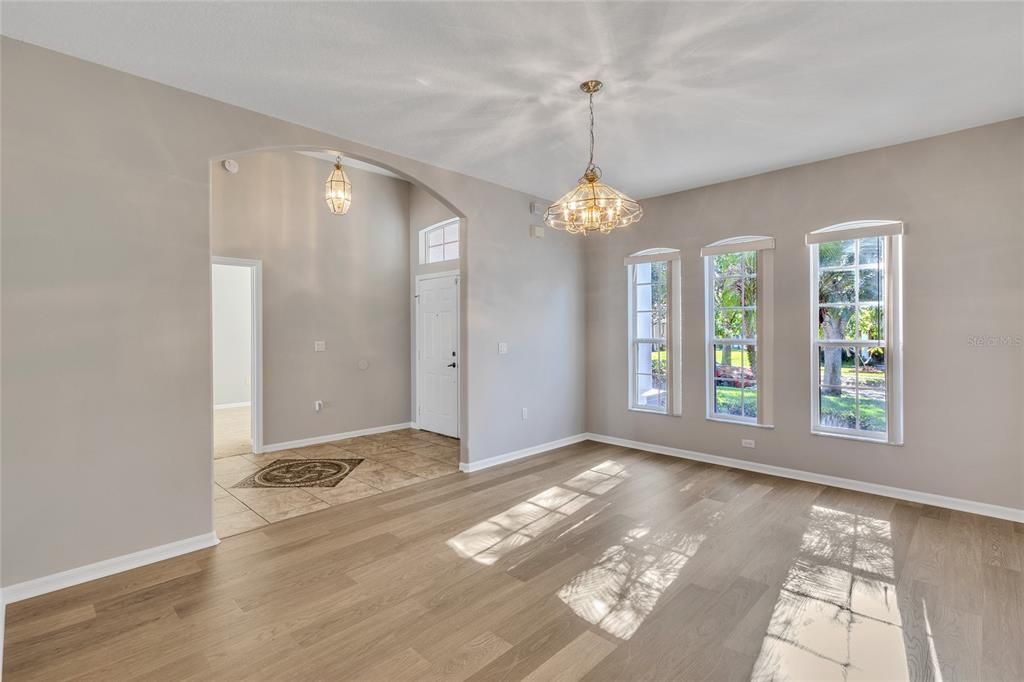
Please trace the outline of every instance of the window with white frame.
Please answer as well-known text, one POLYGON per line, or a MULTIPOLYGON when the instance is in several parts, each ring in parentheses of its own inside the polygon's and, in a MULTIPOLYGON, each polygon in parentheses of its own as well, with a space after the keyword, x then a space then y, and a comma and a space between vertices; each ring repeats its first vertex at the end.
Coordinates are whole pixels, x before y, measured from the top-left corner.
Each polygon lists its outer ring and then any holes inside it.
POLYGON ((681 342, 680 265, 679 251, 672 249, 648 249, 626 258, 629 287, 628 333, 629 345, 629 409, 679 415, 681 406, 681 378, 679 368, 681 342))
POLYGON ((705 258, 706 340, 706 401, 708 418, 754 424, 772 425, 772 411, 769 382, 771 362, 772 288, 771 284, 773 237, 745 236, 718 241, 703 248, 700 253, 705 258))
POLYGON ((457 260, 459 256, 459 219, 453 219, 424 229, 420 233, 420 264, 427 264, 453 260, 457 260))
POLYGON ((858 221, 825 228, 807 235, 811 261, 811 306, 812 432, 834 435, 844 435, 898 444, 902 443, 901 243, 904 224, 894 221, 858 221))

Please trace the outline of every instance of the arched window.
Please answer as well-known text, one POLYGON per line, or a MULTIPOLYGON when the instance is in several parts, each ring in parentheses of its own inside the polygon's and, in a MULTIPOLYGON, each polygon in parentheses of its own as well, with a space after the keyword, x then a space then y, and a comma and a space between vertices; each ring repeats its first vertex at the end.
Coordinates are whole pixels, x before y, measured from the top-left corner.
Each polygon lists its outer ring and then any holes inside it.
POLYGON ((625 259, 629 284, 628 303, 629 375, 629 409, 673 415, 681 414, 681 264, 680 253, 677 249, 655 248, 635 253, 625 259))
POLYGON ((902 363, 901 254, 904 225, 898 221, 869 220, 843 223, 808 233, 806 242, 810 247, 811 309, 812 433, 846 436, 896 444, 902 444, 902 363))
POLYGON ((420 264, 428 264, 459 259, 459 221, 456 217, 426 228, 420 231, 419 247, 420 259, 420 264))
POLYGON ((761 236, 743 236, 721 240, 706 246, 700 251, 705 260, 706 346, 706 406, 708 419, 769 426, 773 423, 773 410, 771 398, 772 358, 772 278, 774 238, 761 236))

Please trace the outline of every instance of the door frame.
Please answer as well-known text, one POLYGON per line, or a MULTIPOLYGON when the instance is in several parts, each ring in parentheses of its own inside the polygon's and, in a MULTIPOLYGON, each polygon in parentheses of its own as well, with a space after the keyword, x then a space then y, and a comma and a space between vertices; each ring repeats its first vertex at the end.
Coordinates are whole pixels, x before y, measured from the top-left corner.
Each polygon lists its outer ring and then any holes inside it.
POLYGON ((420 283, 425 280, 451 277, 455 277, 455 320, 456 332, 454 336, 456 348, 456 420, 456 438, 461 438, 461 382, 462 368, 461 335, 461 273, 459 269, 455 269, 416 275, 414 282, 415 341, 413 351, 413 358, 412 377, 415 387, 415 401, 413 415, 413 427, 420 429, 419 419, 421 402, 421 387, 419 379, 419 371, 421 335, 419 309, 420 283))
MULTIPOLYGON (((251 357, 250 412, 252 453, 257 454, 263 453, 263 357, 262 340, 263 336, 262 313, 262 261, 254 259, 215 256, 211 257, 211 296, 212 294, 212 265, 225 265, 249 268, 251 287, 251 357)), ((211 416, 213 411, 213 375, 211 371, 211 416)))

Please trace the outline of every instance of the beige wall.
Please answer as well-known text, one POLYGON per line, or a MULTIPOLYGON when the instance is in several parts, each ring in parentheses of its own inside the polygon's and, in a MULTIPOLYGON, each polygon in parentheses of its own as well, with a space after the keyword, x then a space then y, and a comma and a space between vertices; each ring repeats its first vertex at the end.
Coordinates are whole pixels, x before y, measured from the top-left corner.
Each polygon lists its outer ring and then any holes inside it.
POLYGON ((588 431, 785 467, 1018 508, 1024 507, 1024 347, 1021 343, 984 347, 971 345, 972 336, 1024 336, 1024 118, 651 199, 644 202, 645 218, 639 225, 606 238, 587 240, 588 431), (905 446, 895 447, 810 435, 808 262, 804 233, 840 222, 869 218, 905 220, 904 256, 905 446), (719 239, 748 234, 775 236, 775 429, 769 430, 705 421, 702 246, 719 239), (681 248, 683 263, 683 417, 677 418, 627 411, 626 272, 622 257, 650 246, 681 248), (741 438, 756 439, 756 450, 740 448, 741 438))
POLYGON ((409 182, 366 171, 346 168, 356 194, 347 215, 331 215, 323 201, 324 181, 333 167, 329 163, 289 151, 242 155, 238 174, 230 174, 215 165, 212 174, 211 247, 214 255, 256 259, 263 263, 264 444, 278 443, 409 421, 410 368, 407 351, 410 337, 408 289, 409 263, 409 182), (325 352, 313 352, 315 339, 327 342, 325 352), (313 410, 314 400, 324 400, 324 409, 318 413, 313 410), (361 359, 370 363, 367 370, 358 369, 361 359))
POLYGON ((211 421, 210 160, 231 156, 245 163, 239 151, 298 145, 336 150, 386 166, 431 188, 464 217, 463 300, 463 457, 475 461, 578 433, 584 429, 582 355, 564 352, 583 345, 583 267, 581 242, 559 234, 538 242, 528 238, 530 196, 3 37, 0 41, 2 116, 2 349, 3 583, 9 585, 211 531, 211 421), (498 340, 510 342, 510 355, 496 355, 498 340), (518 419, 521 406, 532 408, 529 422, 518 419))

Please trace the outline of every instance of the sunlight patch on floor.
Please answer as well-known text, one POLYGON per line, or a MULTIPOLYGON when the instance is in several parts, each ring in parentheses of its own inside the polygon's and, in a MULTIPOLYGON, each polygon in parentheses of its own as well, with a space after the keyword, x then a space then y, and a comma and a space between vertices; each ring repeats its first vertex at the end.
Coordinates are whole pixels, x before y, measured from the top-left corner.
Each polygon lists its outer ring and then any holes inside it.
POLYGON ((608 460, 578 474, 561 485, 551 487, 516 505, 488 519, 469 528, 448 540, 446 544, 461 557, 470 559, 485 565, 491 565, 516 548, 526 544, 581 509, 600 495, 612 489, 628 477, 624 465, 608 460))
POLYGON ((677 579, 684 565, 695 553, 706 536, 702 534, 685 534, 677 538, 650 537, 650 528, 640 526, 631 530, 623 537, 622 542, 605 550, 594 566, 579 574, 557 592, 558 597, 580 617, 619 639, 629 639, 652 611, 665 590, 677 579))
POLYGON ((798 558, 789 569, 775 605, 752 676, 753 680, 904 680, 909 676, 899 608, 897 603, 890 523, 886 520, 814 505, 798 558))

